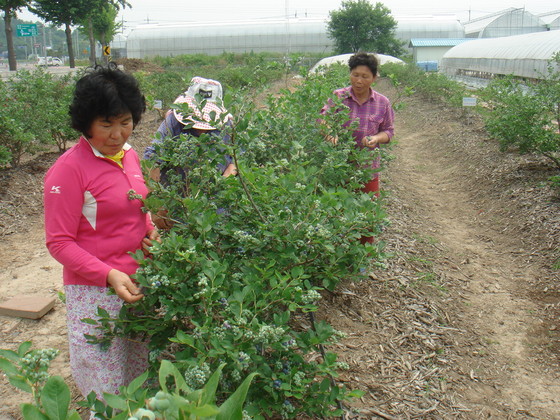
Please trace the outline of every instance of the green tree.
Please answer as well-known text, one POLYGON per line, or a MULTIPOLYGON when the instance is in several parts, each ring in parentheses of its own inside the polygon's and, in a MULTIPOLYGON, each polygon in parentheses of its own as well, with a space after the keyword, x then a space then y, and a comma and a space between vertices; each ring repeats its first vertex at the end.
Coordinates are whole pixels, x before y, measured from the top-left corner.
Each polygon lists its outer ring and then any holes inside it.
POLYGON ((391 15, 391 11, 379 1, 374 7, 368 0, 343 1, 341 9, 329 12, 330 19, 327 28, 330 37, 335 41, 336 51, 340 53, 367 51, 397 56, 403 53, 403 43, 394 37, 397 23, 391 15))
POLYGON ((0 0, 0 8, 4 13, 4 18, 6 39, 7 43, 8 53, 9 71, 17 71, 17 65, 14 46, 13 39, 13 30, 11 22, 16 16, 17 11, 23 7, 27 6, 30 0, 0 0))
POLYGON ((28 9, 46 21, 65 27, 66 40, 71 69, 75 67, 75 57, 72 40, 72 34, 71 25, 77 24, 76 18, 85 15, 90 11, 90 5, 82 0, 66 0, 64 3, 57 0, 35 0, 28 9))
POLYGON ((90 6, 90 13, 84 16, 80 19, 81 25, 88 35, 90 43, 90 64, 95 64, 96 60, 95 55, 96 25, 95 21, 101 21, 108 18, 97 18, 101 15, 108 12, 107 6, 113 7, 117 12, 121 8, 130 7, 130 4, 125 0, 84 0, 90 6))
POLYGON ((113 39, 121 25, 116 20, 118 13, 118 8, 111 4, 105 4, 101 10, 92 18, 93 32, 95 39, 100 42, 103 47, 108 46, 113 39))

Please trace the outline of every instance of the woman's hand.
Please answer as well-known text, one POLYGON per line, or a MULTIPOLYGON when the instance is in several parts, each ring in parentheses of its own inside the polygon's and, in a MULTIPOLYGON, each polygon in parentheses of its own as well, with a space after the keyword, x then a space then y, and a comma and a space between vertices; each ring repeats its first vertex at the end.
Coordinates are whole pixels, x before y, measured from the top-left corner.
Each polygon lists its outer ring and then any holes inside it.
POLYGON ((382 131, 372 136, 365 136, 362 140, 362 145, 365 147, 372 148, 372 149, 380 145, 381 144, 385 144, 390 142, 390 140, 389 136, 386 132, 382 131))
POLYGON ((161 238, 157 229, 153 229, 147 233, 147 235, 142 241, 142 250, 145 256, 151 255, 149 249, 153 244, 154 241, 160 243, 161 243, 161 238))
POLYGON ((232 163, 228 165, 228 166, 225 170, 222 175, 224 177, 228 177, 233 175, 233 176, 237 175, 238 172, 236 167, 234 163, 232 163))
POLYGON ((139 288, 132 280, 128 275, 120 271, 112 268, 107 277, 107 284, 114 289, 118 297, 128 303, 134 303, 142 299, 144 295, 141 293, 139 288))
POLYGON ((338 138, 334 136, 328 135, 326 135, 325 138, 326 140, 334 145, 336 145, 338 142, 338 138))
POLYGON ((378 138, 375 134, 374 136, 365 136, 362 140, 362 144, 364 147, 373 148, 377 147, 379 144, 378 138))

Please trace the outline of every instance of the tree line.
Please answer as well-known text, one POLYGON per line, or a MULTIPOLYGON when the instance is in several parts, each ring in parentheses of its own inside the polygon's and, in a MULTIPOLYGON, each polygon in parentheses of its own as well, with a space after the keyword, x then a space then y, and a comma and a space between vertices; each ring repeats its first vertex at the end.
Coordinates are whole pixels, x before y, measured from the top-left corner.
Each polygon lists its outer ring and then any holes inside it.
POLYGON ((75 54, 72 42, 72 27, 80 27, 88 36, 90 46, 89 51, 89 58, 91 65, 96 62, 95 45, 97 40, 104 46, 108 45, 120 27, 116 20, 120 8, 131 7, 127 0, 67 0, 63 2, 56 0, 0 0, 0 10, 4 13, 3 17, 8 55, 9 70, 13 71, 17 70, 17 64, 13 36, 13 28, 12 21, 17 17, 17 13, 25 8, 45 21, 64 28, 69 59, 71 68, 75 68, 75 54))

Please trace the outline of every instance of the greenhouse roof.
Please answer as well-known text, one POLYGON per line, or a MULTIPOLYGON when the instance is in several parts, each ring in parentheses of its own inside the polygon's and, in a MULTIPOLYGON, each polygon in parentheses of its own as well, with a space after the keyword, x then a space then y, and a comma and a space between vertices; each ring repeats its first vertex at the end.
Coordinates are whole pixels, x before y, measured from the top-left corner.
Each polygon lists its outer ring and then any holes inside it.
POLYGON ((497 38, 477 39, 457 45, 445 53, 444 58, 486 58, 491 59, 522 60, 530 59, 547 60, 551 58, 556 52, 560 51, 560 30, 553 30, 545 32, 540 32, 497 38))
POLYGON ((142 37, 149 33, 151 37, 164 36, 168 37, 178 36, 182 34, 188 34, 197 37, 207 36, 210 34, 216 35, 221 34, 235 36, 233 35, 253 33, 255 34, 268 33, 284 33, 295 29, 302 30, 311 29, 317 27, 326 28, 326 21, 322 19, 305 18, 305 19, 282 19, 251 21, 207 22, 195 22, 175 24, 149 24, 137 26, 131 33, 129 38, 142 37))
POLYGON ((469 21, 464 23, 465 33, 470 34, 480 32, 483 30, 493 22, 505 15, 520 11, 524 12, 526 10, 522 8, 516 8, 511 7, 498 12, 497 12, 478 18, 469 21))
POLYGON ((553 11, 544 13, 537 15, 545 24, 549 24, 556 20, 560 18, 560 10, 555 10, 557 11, 553 11))
MULTIPOLYGON (((327 67, 335 63, 339 63, 347 66, 349 58, 354 54, 352 53, 348 53, 334 56, 326 57, 320 60, 310 69, 310 73, 318 72, 321 67, 327 67)), ((386 63, 399 63, 403 64, 403 61, 395 57, 389 55, 379 54, 374 53, 379 61, 379 65, 382 65, 386 63)))
POLYGON ((414 38, 410 40, 409 47, 448 47, 448 46, 452 47, 457 45, 463 42, 473 40, 469 38, 414 38))

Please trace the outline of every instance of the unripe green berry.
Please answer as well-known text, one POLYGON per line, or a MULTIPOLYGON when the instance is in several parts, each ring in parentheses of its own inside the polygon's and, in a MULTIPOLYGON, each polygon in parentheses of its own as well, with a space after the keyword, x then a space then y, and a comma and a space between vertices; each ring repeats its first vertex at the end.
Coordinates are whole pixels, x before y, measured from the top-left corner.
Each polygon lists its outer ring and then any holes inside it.
POLYGON ((162 391, 158 391, 155 396, 154 398, 157 400, 166 400, 170 397, 169 396, 166 392, 162 391))
POLYGON ((167 399, 159 399, 155 401, 155 406, 158 411, 163 411, 167 410, 170 406, 170 401, 167 399))
POLYGON ((136 411, 135 416, 140 420, 155 420, 155 415, 151 410, 147 410, 141 408, 136 411))

